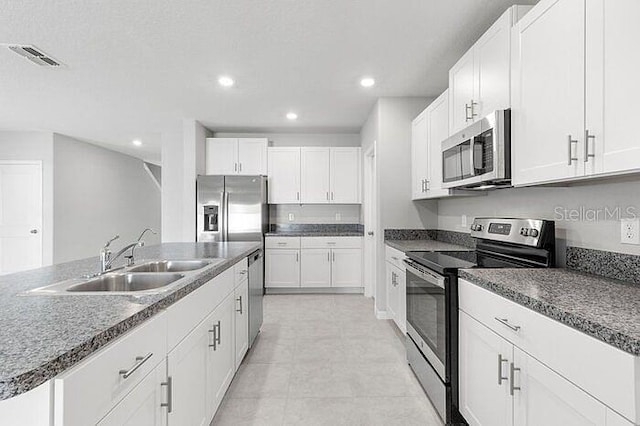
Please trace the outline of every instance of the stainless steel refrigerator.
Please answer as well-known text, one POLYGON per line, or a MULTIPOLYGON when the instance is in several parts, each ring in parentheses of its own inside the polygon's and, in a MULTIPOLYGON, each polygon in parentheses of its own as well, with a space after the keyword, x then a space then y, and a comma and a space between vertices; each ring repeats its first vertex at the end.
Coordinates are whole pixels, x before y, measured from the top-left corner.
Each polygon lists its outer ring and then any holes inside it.
MULTIPOLYGON (((267 178, 263 176, 224 176, 214 175, 206 176, 202 175, 197 178, 197 228, 196 233, 198 242, 255 241, 264 245, 264 235, 268 230, 267 178)), ((264 292, 264 273, 261 255, 249 275, 249 341, 251 345, 258 333, 262 323, 262 300, 264 292)), ((254 258, 255 253, 249 257, 254 258)))

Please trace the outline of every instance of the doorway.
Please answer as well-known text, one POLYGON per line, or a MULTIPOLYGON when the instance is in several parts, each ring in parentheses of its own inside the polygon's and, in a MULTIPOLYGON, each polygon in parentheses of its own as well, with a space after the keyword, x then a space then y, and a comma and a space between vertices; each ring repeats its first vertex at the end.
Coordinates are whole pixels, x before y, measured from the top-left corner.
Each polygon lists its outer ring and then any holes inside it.
POLYGON ((35 268, 42 266, 42 224, 43 220, 42 203, 42 161, 0 161, 0 275, 35 268))
POLYGON ((376 241, 378 237, 377 208, 377 188, 376 165, 376 140, 372 145, 364 154, 364 226, 365 230, 364 241, 364 293, 365 297, 375 297, 375 291, 377 279, 377 246, 376 241))

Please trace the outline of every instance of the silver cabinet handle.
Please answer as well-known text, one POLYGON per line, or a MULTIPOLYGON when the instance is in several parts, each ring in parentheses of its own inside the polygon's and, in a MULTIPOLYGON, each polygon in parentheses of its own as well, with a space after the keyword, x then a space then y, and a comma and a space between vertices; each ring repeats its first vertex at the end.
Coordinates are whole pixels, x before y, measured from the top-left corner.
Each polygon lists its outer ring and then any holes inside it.
POLYGON ((208 346, 212 348, 213 348, 214 351, 217 350, 217 340, 216 336, 217 330, 216 325, 213 325, 213 328, 208 330, 208 332, 213 334, 213 338, 212 342, 214 343, 209 343, 208 346))
POLYGON ((465 103, 465 122, 468 122, 471 118, 468 113, 470 109, 470 107, 469 105, 465 103))
POLYGON ((239 166, 239 172, 242 172, 242 164, 240 161, 239 166))
POLYGON ((300 198, 300 192, 295 193, 297 194, 296 197, 299 202, 300 198))
POLYGON ((372 236, 374 235, 374 232, 373 231, 369 231, 368 230, 367 235, 372 236))
POLYGON ((329 192, 326 192, 326 198, 328 202, 330 199, 329 192))
POLYGON ((515 386, 514 380, 515 372, 517 371, 521 371, 521 369, 515 367, 514 363, 510 363, 510 395, 513 396, 515 390, 521 390, 521 387, 517 386, 515 386))
POLYGON ((234 163, 234 172, 237 172, 238 170, 238 163, 234 163))
POLYGON ((430 182, 427 178, 427 180, 425 180, 425 189, 426 187, 425 192, 426 192, 430 190, 430 182))
POLYGON ((508 320, 509 319, 495 317, 495 320, 506 326, 512 330, 517 332, 518 331, 522 328, 521 327, 516 325, 511 325, 508 320))
POLYGON ((216 335, 216 341, 217 345, 221 344, 221 321, 219 320, 216 325, 217 330, 216 335))
POLYGON ((243 275, 247 274, 248 271, 246 269, 239 271, 240 276, 241 275, 243 275))
POLYGON ((299 262, 299 254, 300 253, 296 252, 296 262, 299 262))
POLYGON ((391 283, 394 287, 395 285, 395 272, 392 271, 391 276, 391 283))
POLYGON ((329 262, 331 261, 330 256, 330 251, 328 251, 327 254, 327 261, 329 262))
POLYGON ((332 251, 332 261, 335 262, 335 252, 332 251))
POLYGON ((281 246, 285 246, 289 243, 285 242, 278 242, 277 245, 281 246))
POLYGON ((579 140, 573 140, 571 135, 568 135, 568 165, 571 166, 573 161, 577 161, 578 159, 577 157, 573 157, 572 148, 573 143, 577 144, 579 140))
POLYGON ((37 229, 34 229, 30 230, 30 233, 33 234, 37 234, 38 232, 38 230, 37 229))
POLYGON ((134 359, 138 362, 133 366, 133 367, 128 370, 120 370, 119 373, 123 378, 123 379, 127 379, 129 377, 147 361, 152 357, 153 353, 148 353, 147 355, 143 356, 139 356, 134 359))
POLYGON ((590 135, 588 129, 586 129, 585 132, 585 141, 584 158, 584 162, 587 163, 589 162, 589 158, 594 158, 595 156, 595 135, 590 135), (589 154, 589 141, 591 138, 594 142, 594 153, 589 154))
POLYGON ((165 403, 161 403, 160 406, 162 407, 166 407, 168 413, 172 413, 172 378, 173 377, 169 376, 166 382, 161 382, 161 386, 167 386, 167 402, 165 403))
POLYGON ((502 364, 504 363, 508 363, 508 359, 505 358, 504 359, 500 353, 498 356, 498 383, 499 387, 501 385, 503 380, 508 380, 508 377, 504 377, 502 374, 503 369, 502 368, 502 364))
POLYGON ((334 201, 334 193, 332 190, 331 195, 331 201, 334 201))
POLYGON ((471 98, 470 104, 470 108, 471 112, 470 119, 472 120, 478 115, 474 110, 474 106, 478 105, 479 104, 472 99, 471 98))
POLYGON ((397 263, 399 261, 398 257, 394 256, 392 256, 392 259, 396 261, 397 263))
POLYGON ((238 312, 242 315, 243 313, 243 309, 242 296, 240 296, 236 299, 239 303, 239 309, 235 311, 238 312))

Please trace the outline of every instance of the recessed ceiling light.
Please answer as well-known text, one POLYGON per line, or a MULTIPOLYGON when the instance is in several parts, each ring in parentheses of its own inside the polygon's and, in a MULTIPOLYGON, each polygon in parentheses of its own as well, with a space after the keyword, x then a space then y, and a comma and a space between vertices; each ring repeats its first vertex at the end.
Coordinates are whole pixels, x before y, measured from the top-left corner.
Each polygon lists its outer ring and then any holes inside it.
POLYGON ((142 145, 142 141, 138 139, 136 139, 132 141, 132 143, 133 145, 138 147, 142 145))
POLYGON ((363 77, 360 82, 361 86, 366 87, 371 87, 375 85, 375 81, 373 78, 369 77, 363 77))
POLYGON ((229 87, 233 86, 235 82, 234 81, 231 77, 225 76, 221 76, 220 78, 219 76, 218 82, 221 86, 225 87, 229 87))
POLYGON ((293 112, 290 112, 286 114, 286 118, 290 120, 295 120, 299 117, 298 116, 297 114, 293 112))

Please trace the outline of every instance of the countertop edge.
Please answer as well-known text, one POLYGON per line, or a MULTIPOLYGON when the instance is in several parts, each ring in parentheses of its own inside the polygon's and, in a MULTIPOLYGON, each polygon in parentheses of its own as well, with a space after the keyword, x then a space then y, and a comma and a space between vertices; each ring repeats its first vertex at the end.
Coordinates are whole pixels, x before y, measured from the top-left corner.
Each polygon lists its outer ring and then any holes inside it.
POLYGON ((464 270, 459 270, 459 278, 465 279, 473 284, 492 292, 524 307, 561 323, 595 339, 635 356, 640 356, 640 340, 611 329, 593 321, 566 311, 562 310, 551 304, 530 297, 522 293, 514 291, 494 282, 480 278, 464 270))
POLYGON ((265 237, 360 237, 365 236, 363 232, 352 231, 342 232, 309 232, 302 231, 298 232, 270 232, 265 234, 265 237))
MULTIPOLYGON (((50 380, 84 360, 116 339, 183 298, 230 268, 236 263, 256 250, 262 248, 262 243, 255 243, 254 247, 244 250, 239 254, 214 265, 201 272, 190 277, 191 282, 185 284, 176 290, 165 295, 161 300, 126 318, 109 328, 95 335, 90 339, 53 359, 30 370, 17 375, 0 379, 0 401, 9 399, 29 391, 50 380)), ((50 296, 54 297, 65 297, 63 296, 50 296)))

